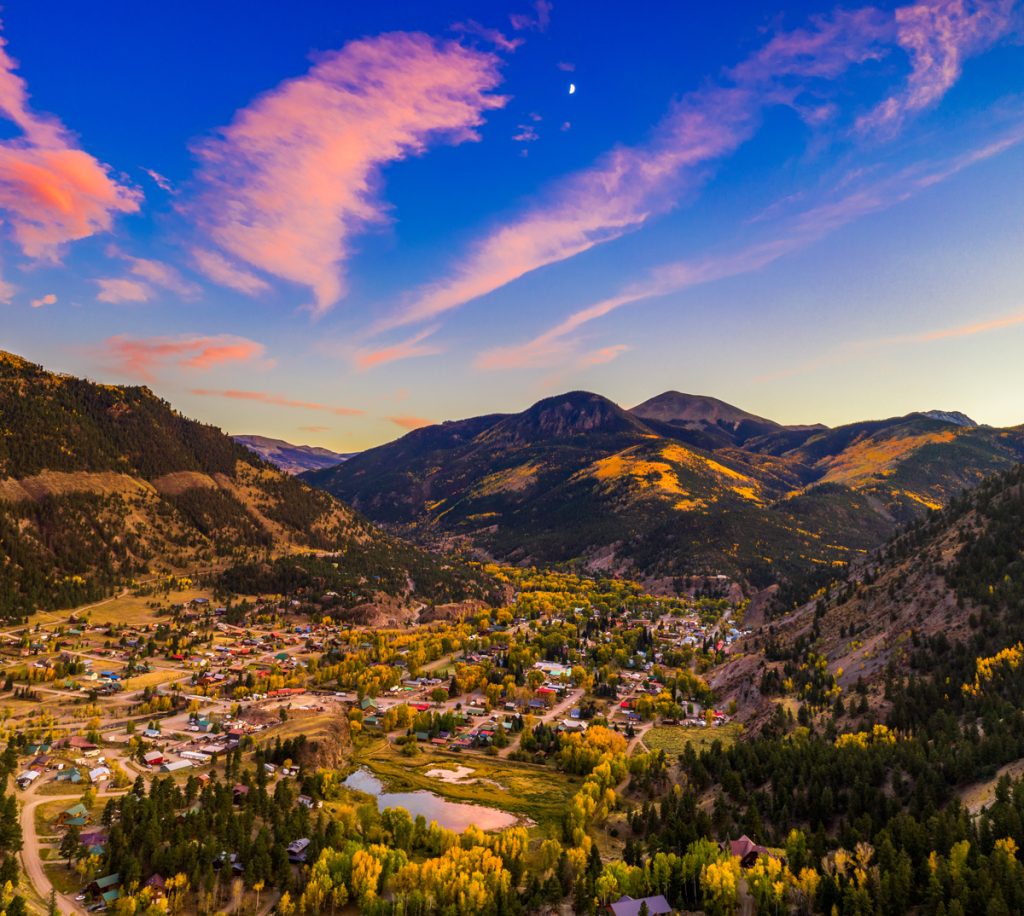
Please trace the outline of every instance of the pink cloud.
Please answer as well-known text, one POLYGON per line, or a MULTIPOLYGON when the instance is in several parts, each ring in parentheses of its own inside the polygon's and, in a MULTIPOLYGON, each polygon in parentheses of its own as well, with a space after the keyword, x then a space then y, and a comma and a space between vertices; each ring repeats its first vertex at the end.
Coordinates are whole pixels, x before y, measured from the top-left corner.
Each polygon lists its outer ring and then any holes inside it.
POLYGON ((539 139, 539 135, 536 130, 532 125, 526 125, 522 124, 518 126, 519 132, 512 137, 513 141, 518 142, 533 142, 539 139))
POLYGON ((576 64, 569 62, 562 61, 557 64, 558 69, 564 72, 574 72, 576 69, 576 64))
POLYGON ((329 405, 321 403, 294 399, 281 395, 257 391, 226 389, 215 390, 198 388, 190 390, 190 394, 206 397, 215 397, 256 402, 296 409, 327 412, 339 416, 356 416, 363 415, 365 411, 353 408, 329 405))
POLYGON ((988 159, 1024 142, 1024 121, 1020 121, 1004 132, 1000 138, 945 161, 925 167, 911 168, 851 190, 838 197, 808 208, 789 220, 786 230, 777 237, 722 254, 712 255, 700 260, 670 262, 651 271, 645 279, 626 287, 616 294, 573 312, 552 327, 523 344, 498 347, 481 352, 473 362, 476 367, 489 370, 533 368, 556 365, 571 358, 579 345, 573 335, 586 325, 627 305, 761 269, 788 255, 805 248, 858 219, 890 208, 984 160, 988 159))
POLYGON ((474 20, 452 24, 452 31, 481 38, 483 40, 492 44, 501 50, 512 53, 525 43, 521 38, 511 39, 504 35, 500 30, 484 26, 474 20))
POLYGON ((583 354, 577 361, 577 365, 581 368, 605 364, 617 359, 621 354, 628 351, 630 347, 626 345, 620 344, 608 346, 583 354))
POLYGON ((588 168, 565 177, 550 188, 543 201, 487 235, 463 256, 448 277, 420 289, 406 306, 377 325, 378 330, 430 319, 489 293, 537 269, 575 256, 641 227, 653 217, 672 209, 683 192, 707 179, 709 166, 736 150, 757 131, 763 109, 771 105, 788 104, 812 120, 820 118, 823 106, 806 98, 810 84, 819 92, 830 92, 833 79, 851 66, 879 57, 883 39, 892 32, 891 21, 873 9, 812 19, 810 28, 778 35, 727 75, 727 81, 697 90, 672 107, 645 144, 613 149, 588 168))
POLYGON ((433 425, 434 421, 414 416, 404 415, 386 417, 389 421, 402 428, 410 431, 428 426, 433 425))
POLYGON ((939 101, 960 77, 964 59, 990 46, 1009 32, 1013 22, 1014 0, 933 0, 896 9, 897 41, 910 59, 911 69, 904 90, 886 99, 857 122, 857 130, 890 132, 898 128, 907 117, 930 107, 939 101))
POLYGON ((301 431, 312 433, 321 433, 329 431, 329 427, 317 425, 306 425, 298 427, 301 431))
POLYGON ((160 173, 155 170, 145 167, 144 171, 157 186, 162 190, 168 193, 173 193, 174 189, 170 180, 160 173))
POLYGON ((354 360, 357 368, 362 371, 388 363, 404 359, 434 355, 442 352, 441 347, 434 345, 425 345, 421 342, 436 332, 437 328, 428 328, 412 337, 393 345, 372 349, 361 349, 356 351, 354 360))
POLYGON ((125 253, 115 246, 110 246, 107 250, 107 256, 126 262, 132 277, 116 278, 105 278, 96 281, 100 288, 97 298, 104 302, 148 301, 154 294, 154 287, 162 288, 185 298, 193 298, 199 294, 199 288, 186 281, 175 268, 161 261, 136 257, 125 253))
POLYGON ((248 339, 231 335, 160 337, 136 339, 119 335, 106 339, 104 346, 105 358, 122 373, 151 381, 158 367, 169 364, 184 368, 204 370, 231 362, 250 362, 262 356, 265 351, 264 345, 248 339))
POLYGON ((256 295, 269 289, 269 284, 254 274, 234 264, 219 253, 195 246, 191 253, 195 267, 212 281, 248 295, 256 295))
POLYGON ((31 111, 25 81, 15 74, 16 63, 7 53, 5 40, 0 36, 0 113, 20 129, 21 136, 0 141, 0 205, 16 243, 28 257, 56 260, 62 245, 111 229, 115 215, 138 211, 141 194, 135 189, 124 186, 111 178, 108 167, 77 147, 74 139, 57 119, 31 111))
POLYGON ((96 300, 109 303, 138 302, 145 302, 151 298, 152 290, 148 285, 136 279, 124 278, 101 278, 94 281, 99 288, 96 300))
POLYGON ((32 300, 30 304, 32 308, 38 308, 55 304, 58 300, 57 294, 49 293, 39 298, 32 300))
POLYGON ((349 43, 342 50, 322 55, 305 76, 286 81, 237 113, 232 124, 198 147, 200 191, 190 210, 216 246, 248 267, 312 288, 316 314, 331 308, 345 293, 343 265, 351 253, 353 234, 385 218, 386 208, 378 197, 382 166, 423 152, 434 142, 456 144, 473 139, 486 111, 502 106, 506 99, 488 93, 499 84, 499 58, 451 42, 439 43, 422 34, 393 33, 349 43))
POLYGON ((545 32, 550 23, 550 14, 554 5, 548 0, 535 0, 532 14, 512 14, 508 17, 512 26, 516 31, 529 30, 545 32))

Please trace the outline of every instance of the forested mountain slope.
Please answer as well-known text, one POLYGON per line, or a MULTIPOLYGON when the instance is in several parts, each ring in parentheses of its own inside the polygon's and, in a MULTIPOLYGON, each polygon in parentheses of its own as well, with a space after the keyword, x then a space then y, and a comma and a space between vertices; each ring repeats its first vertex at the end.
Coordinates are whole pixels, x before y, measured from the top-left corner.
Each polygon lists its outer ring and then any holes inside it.
POLYGON ((0 353, 0 616, 20 616, 36 608, 70 607, 105 595, 116 583, 159 573, 188 572, 317 551, 338 554, 355 598, 365 598, 382 582, 393 592, 417 592, 443 600, 464 596, 468 571, 446 564, 378 530, 350 507, 271 466, 215 428, 183 417, 146 388, 103 385, 49 372, 15 355, 0 353))
POLYGON ((305 479, 350 502, 370 517, 427 544, 459 542, 508 561, 575 562, 589 569, 649 577, 724 574, 759 586, 842 564, 881 543, 899 525, 943 505, 958 492, 1024 458, 1024 430, 968 426, 950 416, 917 414, 829 429, 819 426, 786 427, 710 398, 668 392, 628 412, 595 393, 573 392, 541 401, 518 415, 492 415, 425 428, 356 456, 340 466, 303 475, 305 479))

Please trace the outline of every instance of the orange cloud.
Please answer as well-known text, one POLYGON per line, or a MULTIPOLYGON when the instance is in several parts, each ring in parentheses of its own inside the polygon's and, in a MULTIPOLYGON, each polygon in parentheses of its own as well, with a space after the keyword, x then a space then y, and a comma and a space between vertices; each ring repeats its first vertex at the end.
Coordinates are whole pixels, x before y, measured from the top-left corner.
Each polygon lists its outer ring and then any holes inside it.
POLYGON ((581 368, 604 364, 612 361, 631 348, 626 345, 620 344, 605 347, 592 351, 581 356, 576 364, 581 368))
POLYGON ((298 427, 301 431, 312 433, 321 433, 329 431, 329 427, 317 425, 306 425, 298 427))
POLYGON ((365 414, 363 410, 292 399, 285 396, 263 392, 228 389, 221 390, 201 389, 190 389, 193 395, 208 397, 218 397, 239 400, 251 401, 290 408, 326 412, 341 416, 357 416, 365 414))
POLYGON ((55 304, 58 300, 57 294, 50 293, 31 301, 31 308, 37 308, 55 304))
POLYGON ((0 142, 0 204, 16 243, 29 257, 55 260, 63 244, 111 229, 116 214, 137 212, 141 198, 139 190, 121 185, 110 177, 108 167, 77 147, 63 125, 52 117, 37 114, 30 109, 25 81, 15 74, 16 63, 7 53, 5 40, 0 37, 0 113, 17 126, 23 135, 0 142))
POLYGON ((911 60, 911 72, 902 91, 889 97, 857 122, 857 130, 892 132, 909 116, 930 107, 939 101, 960 77, 964 59, 989 47, 1012 30, 1015 0, 977 0, 968 4, 963 0, 934 0, 896 9, 897 41, 911 60))
POLYGON ((434 345, 423 345, 422 341, 436 332, 436 328, 429 328, 408 339, 390 346, 373 349, 361 349, 356 351, 354 359, 356 367, 362 371, 384 364, 404 359, 434 355, 442 352, 441 347, 434 345))
POLYGON ((504 104, 505 99, 488 93, 499 83, 499 58, 451 42, 439 44, 423 34, 393 33, 349 43, 342 50, 321 55, 306 75, 285 82, 237 113, 232 124, 198 147, 200 193, 190 209, 215 246, 250 267, 313 289, 315 313, 326 311, 344 295, 343 265, 351 252, 351 237, 364 226, 382 221, 386 208, 377 195, 383 165, 424 152, 433 142, 458 143, 474 139, 484 112, 504 104))
POLYGON ((401 415, 397 416, 390 416, 386 418, 391 422, 402 428, 410 431, 428 426, 433 425, 434 421, 409 415, 401 415))
POLYGON ((107 339, 104 344, 105 356, 121 373, 152 381, 156 368, 169 363, 185 368, 204 370, 227 363, 251 361, 263 355, 266 350, 262 344, 248 339, 231 335, 164 337, 134 339, 119 335, 107 339))

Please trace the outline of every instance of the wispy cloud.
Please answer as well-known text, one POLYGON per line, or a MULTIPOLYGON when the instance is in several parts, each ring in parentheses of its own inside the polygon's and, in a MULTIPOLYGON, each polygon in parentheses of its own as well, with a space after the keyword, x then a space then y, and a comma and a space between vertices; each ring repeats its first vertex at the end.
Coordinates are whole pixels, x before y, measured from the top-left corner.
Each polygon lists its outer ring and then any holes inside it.
POLYGON ((456 23, 451 26, 452 31, 461 34, 477 37, 493 45, 500 50, 511 53, 515 51, 525 43, 524 39, 520 38, 511 39, 495 28, 485 26, 471 19, 464 22, 456 23))
POLYGON ((1009 32, 1013 22, 1014 0, 933 0, 899 8, 895 13, 898 44, 910 58, 911 70, 903 90, 888 97, 869 113, 858 120, 857 129, 863 132, 875 131, 891 133, 900 127, 906 118, 936 104, 960 78, 964 59, 989 47, 1009 32))
POLYGON ((96 297, 98 301, 109 303, 144 302, 150 299, 153 291, 148 285, 136 279, 126 278, 101 278, 94 281, 99 289, 96 297))
POLYGON ((207 397, 215 397, 256 402, 283 407, 304 410, 325 412, 340 416, 357 416, 365 414, 363 410, 295 399, 282 395, 258 391, 252 391, 229 389, 207 389, 197 388, 190 391, 192 395, 207 397))
POLYGON ((526 343, 493 348, 480 353, 473 364, 482 369, 512 369, 555 365, 567 359, 579 346, 572 336, 586 325, 627 305, 681 291, 699 285, 759 270, 784 257, 807 247, 856 220, 892 207, 980 162, 991 158, 1024 141, 1024 120, 1018 120, 998 137, 977 148, 943 161, 912 167, 848 190, 844 185, 842 194, 809 207, 787 221, 776 237, 731 251, 691 261, 683 260, 667 263, 652 270, 645 279, 627 286, 617 293, 576 311, 526 343))
POLYGON ((322 313, 336 303, 345 292, 343 265, 351 253, 353 236, 368 225, 383 221, 387 208, 378 195, 382 166, 424 152, 430 145, 443 142, 455 144, 474 139, 485 112, 505 104, 503 98, 490 93, 500 82, 498 57, 449 42, 440 44, 422 34, 393 33, 349 43, 342 50, 321 55, 306 75, 285 82, 237 113, 233 123, 195 149, 201 164, 198 175, 199 193, 189 209, 215 246, 247 266, 313 289, 313 311, 322 313))
POLYGON ((157 369, 166 365, 173 365, 179 368, 206 370, 226 363, 251 362, 263 356, 266 348, 256 341, 232 335, 184 335, 172 337, 129 338, 123 334, 107 338, 103 346, 103 357, 110 364, 124 374, 146 380, 152 380, 157 369))
POLYGON ((304 425, 304 426, 297 427, 302 431, 316 434, 330 431, 330 427, 315 425, 304 425))
POLYGON ((29 105, 27 88, 23 79, 15 73, 16 63, 8 54, 5 40, 0 36, 0 114, 20 129, 20 136, 0 141, 0 208, 4 213, 15 242, 28 257, 55 260, 64 244, 110 230, 117 214, 137 212, 142 193, 111 178, 109 167, 78 147, 75 139, 55 117, 34 112, 29 105))
POLYGON ((355 352, 354 363, 359 370, 363 371, 389 363, 405 359, 435 355, 442 352, 442 348, 437 345, 423 343, 423 341, 435 333, 438 328, 432 327, 426 329, 407 339, 391 345, 377 348, 360 349, 355 352))
POLYGON ((761 382, 773 382, 804 375, 844 362, 862 357, 867 353, 895 346, 913 346, 941 341, 962 339, 1024 325, 1024 311, 976 322, 894 336, 847 341, 830 348, 812 359, 759 375, 754 381, 761 382))
POLYGON ((512 26, 516 31, 528 30, 545 32, 550 24, 550 15, 554 5, 548 0, 535 0, 532 13, 513 13, 508 17, 512 26))
POLYGON ((267 282, 249 271, 231 262, 219 253, 197 246, 192 249, 191 254, 195 267, 208 278, 218 284, 238 291, 247 295, 255 295, 266 291, 270 287, 267 282))
POLYGON ((400 427, 409 431, 428 426, 433 425, 434 421, 414 416, 406 415, 399 415, 397 416, 390 416, 386 418, 391 422, 400 427))
POLYGON ((174 267, 161 261, 136 257, 126 253, 115 246, 110 246, 107 250, 107 256, 127 263, 130 277, 100 279, 96 281, 100 289, 97 299, 104 302, 149 301, 155 294, 155 288, 163 289, 185 298, 194 298, 201 292, 196 285, 186 281, 174 267))
POLYGON ((170 180, 160 173, 153 169, 145 167, 144 171, 155 184, 162 190, 168 193, 174 193, 174 188, 170 180))
POLYGON ((570 258, 641 227, 653 217, 673 208, 683 193, 707 179, 709 167, 737 149, 755 133, 765 107, 781 104, 790 105, 812 122, 822 119, 822 98, 834 89, 833 80, 851 66, 879 58, 891 33, 891 17, 872 9, 813 18, 807 29, 777 35, 755 54, 727 73, 724 80, 695 91, 674 105, 644 144, 613 149, 588 168, 570 175, 548 188, 541 202, 487 235, 462 257, 448 277, 419 290, 407 305, 377 325, 378 330, 433 318, 489 293, 537 269, 570 258))
POLYGON ((577 365, 581 368, 605 364, 611 362, 630 349, 629 345, 619 344, 600 348, 584 354, 577 360, 577 365))

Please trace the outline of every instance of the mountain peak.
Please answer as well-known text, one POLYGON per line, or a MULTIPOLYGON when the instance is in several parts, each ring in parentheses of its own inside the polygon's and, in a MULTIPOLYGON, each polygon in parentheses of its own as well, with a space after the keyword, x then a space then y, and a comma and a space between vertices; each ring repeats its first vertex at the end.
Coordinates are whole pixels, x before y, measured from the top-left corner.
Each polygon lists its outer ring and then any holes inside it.
POLYGON ((285 472, 294 474, 336 466, 349 458, 351 454, 338 453, 326 448, 293 444, 283 440, 257 435, 234 435, 234 440, 285 472))
POLYGON ((644 433, 649 432, 641 421, 610 400, 600 395, 584 391, 572 391, 540 400, 524 412, 506 418, 485 434, 493 442, 523 443, 553 438, 565 438, 586 433, 644 433))
POLYGON ((713 397, 688 394, 670 390, 654 397, 631 409, 630 413, 641 418, 682 425, 697 423, 722 424, 734 427, 744 422, 751 422, 773 426, 779 426, 775 422, 750 413, 713 397))
POLYGON ((967 415, 959 411, 929 410, 931 411, 923 411, 922 415, 932 419, 964 427, 977 427, 979 424, 967 415))

